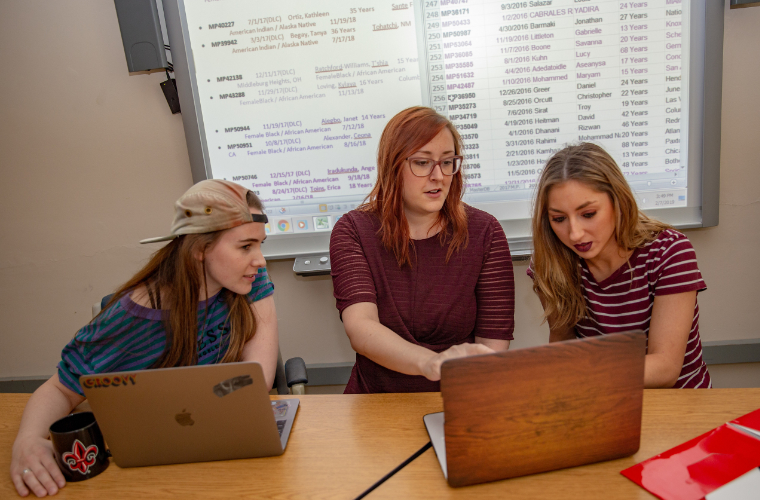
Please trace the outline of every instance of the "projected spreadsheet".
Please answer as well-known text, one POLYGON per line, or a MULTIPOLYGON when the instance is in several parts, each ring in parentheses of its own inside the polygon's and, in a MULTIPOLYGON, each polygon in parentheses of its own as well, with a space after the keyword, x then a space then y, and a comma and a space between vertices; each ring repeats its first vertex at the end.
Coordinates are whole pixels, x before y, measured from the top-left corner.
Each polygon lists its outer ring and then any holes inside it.
POLYGON ((405 2, 331 0, 317 3, 307 1, 267 2, 185 0, 206 151, 212 177, 233 180, 257 192, 273 215, 270 233, 329 231, 338 217, 362 202, 376 180, 376 148, 385 123, 397 112, 412 105, 430 105, 450 118, 464 139, 466 201, 490 211, 503 220, 529 217, 530 199, 546 159, 569 142, 592 141, 605 147, 618 162, 644 209, 687 206, 688 28, 681 25, 689 6, 675 0, 638 1, 538 0, 511 2, 448 0, 405 2))
POLYGON ((681 127, 686 115, 688 62, 682 34, 682 10, 680 0, 633 1, 541 0, 502 2, 461 0, 423 1, 430 101, 439 112, 448 114, 466 141, 466 176, 470 201, 504 199, 503 191, 515 191, 508 198, 529 199, 544 162, 567 143, 589 140, 604 146, 614 157, 637 194, 642 208, 685 206, 687 182, 686 129, 681 127))

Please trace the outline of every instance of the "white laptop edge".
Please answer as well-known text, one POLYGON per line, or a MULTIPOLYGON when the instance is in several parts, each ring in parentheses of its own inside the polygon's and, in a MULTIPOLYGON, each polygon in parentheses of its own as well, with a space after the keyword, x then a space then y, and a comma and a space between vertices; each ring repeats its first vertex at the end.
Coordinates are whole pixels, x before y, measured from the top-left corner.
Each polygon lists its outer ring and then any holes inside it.
POLYGON ((436 455, 440 464, 444 476, 447 480, 447 467, 445 441, 444 422, 444 412, 439 412, 437 413, 428 414, 423 416, 423 420, 427 430, 436 455))

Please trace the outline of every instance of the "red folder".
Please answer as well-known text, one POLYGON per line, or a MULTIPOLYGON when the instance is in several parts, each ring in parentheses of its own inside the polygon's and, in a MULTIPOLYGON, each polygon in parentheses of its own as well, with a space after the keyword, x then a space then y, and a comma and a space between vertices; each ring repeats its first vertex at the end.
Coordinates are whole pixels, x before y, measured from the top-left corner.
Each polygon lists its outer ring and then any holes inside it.
POLYGON ((699 500, 709 493, 760 465, 760 408, 678 446, 627 469, 620 473, 662 500, 699 500))

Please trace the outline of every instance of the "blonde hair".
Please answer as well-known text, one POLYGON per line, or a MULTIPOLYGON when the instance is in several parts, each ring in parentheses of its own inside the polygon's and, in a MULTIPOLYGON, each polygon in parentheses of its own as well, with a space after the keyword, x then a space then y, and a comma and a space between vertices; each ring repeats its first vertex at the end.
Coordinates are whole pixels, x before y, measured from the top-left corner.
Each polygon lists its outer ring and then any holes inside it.
POLYGON ((671 227, 666 224, 650 218, 639 211, 633 194, 622 172, 612 157, 601 147, 591 143, 581 143, 563 148, 549 159, 537 184, 532 222, 534 291, 543 297, 544 305, 544 321, 552 315, 556 327, 572 327, 587 314, 587 306, 581 291, 581 277, 580 258, 574 251, 563 244, 551 228, 548 212, 548 198, 552 188, 571 180, 580 182, 595 191, 607 194, 612 202, 615 219, 614 239, 623 251, 631 251, 655 239, 660 232, 671 227))

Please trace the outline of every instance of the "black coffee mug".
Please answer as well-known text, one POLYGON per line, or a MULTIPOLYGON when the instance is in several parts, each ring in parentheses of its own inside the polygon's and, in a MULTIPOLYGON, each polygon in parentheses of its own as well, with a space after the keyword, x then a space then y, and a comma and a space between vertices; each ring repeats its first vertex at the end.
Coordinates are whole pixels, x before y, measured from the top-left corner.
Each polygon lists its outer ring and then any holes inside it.
POLYGON ((109 465, 109 454, 105 446, 104 439, 92 412, 83 412, 69 415, 53 423, 50 428, 50 434, 56 459, 66 481, 73 482, 85 480, 95 476, 104 471, 109 465))

